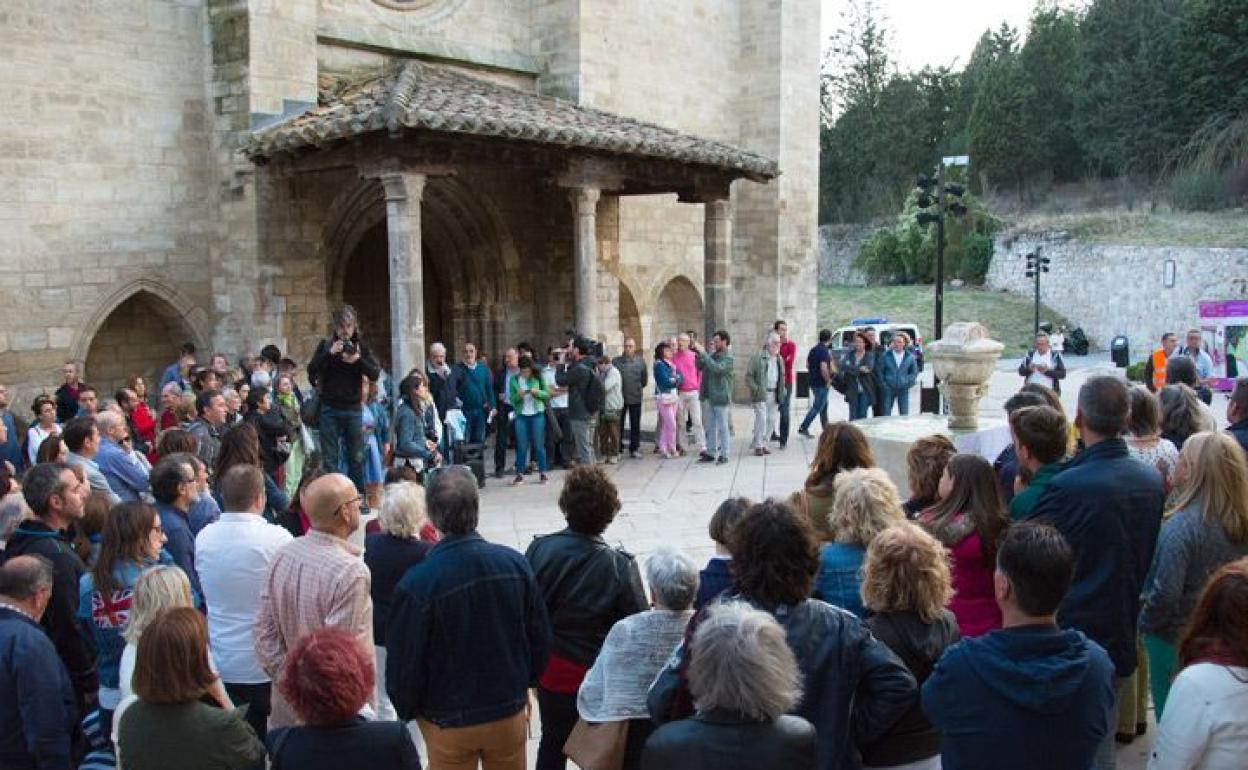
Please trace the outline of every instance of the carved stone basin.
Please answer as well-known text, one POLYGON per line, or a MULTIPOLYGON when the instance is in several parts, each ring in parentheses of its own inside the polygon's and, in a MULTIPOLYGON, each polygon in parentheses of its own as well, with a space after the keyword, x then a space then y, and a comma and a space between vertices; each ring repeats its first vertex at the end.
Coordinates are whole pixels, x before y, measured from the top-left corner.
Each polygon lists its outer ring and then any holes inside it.
POLYGON ((954 429, 975 429, 978 425, 978 403, 988 390, 988 382, 1004 349, 1004 344, 989 338, 987 329, 983 324, 958 322, 948 326, 943 337, 927 346, 924 351, 925 360, 931 362, 941 391, 950 406, 949 428, 954 429))

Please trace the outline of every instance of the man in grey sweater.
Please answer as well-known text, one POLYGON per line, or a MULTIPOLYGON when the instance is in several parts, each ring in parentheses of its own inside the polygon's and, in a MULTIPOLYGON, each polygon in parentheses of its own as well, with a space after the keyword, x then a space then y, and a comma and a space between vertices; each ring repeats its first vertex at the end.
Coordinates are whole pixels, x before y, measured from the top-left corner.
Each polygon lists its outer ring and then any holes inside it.
POLYGON ((637 345, 634 338, 629 337, 624 339, 622 355, 615 358, 612 363, 621 375, 624 406, 620 427, 622 432, 624 428, 623 424, 626 419, 629 425, 628 442, 629 458, 639 459, 640 441, 640 423, 642 408, 643 392, 648 384, 648 369, 644 359, 637 351, 637 345))

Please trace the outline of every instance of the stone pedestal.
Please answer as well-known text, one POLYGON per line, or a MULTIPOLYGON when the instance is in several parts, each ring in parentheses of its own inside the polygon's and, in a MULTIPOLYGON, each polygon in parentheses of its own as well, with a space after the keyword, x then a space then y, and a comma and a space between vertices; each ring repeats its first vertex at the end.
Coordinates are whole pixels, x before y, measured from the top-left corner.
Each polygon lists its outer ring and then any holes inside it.
POLYGON ((853 422, 867 437, 878 466, 888 472, 904 499, 909 496, 906 454, 913 442, 924 436, 939 434, 948 436, 960 453, 980 454, 991 462, 1011 441, 1008 423, 1004 418, 980 418, 978 427, 973 429, 954 428, 944 415, 919 414, 902 417, 885 417, 860 420, 853 422))
POLYGON ((1004 348, 1003 344, 988 337, 988 330, 980 323, 954 323, 947 328, 943 337, 927 346, 924 357, 931 362, 941 391, 950 406, 949 428, 957 430, 974 430, 978 424, 978 402, 988 391, 988 383, 1004 348))

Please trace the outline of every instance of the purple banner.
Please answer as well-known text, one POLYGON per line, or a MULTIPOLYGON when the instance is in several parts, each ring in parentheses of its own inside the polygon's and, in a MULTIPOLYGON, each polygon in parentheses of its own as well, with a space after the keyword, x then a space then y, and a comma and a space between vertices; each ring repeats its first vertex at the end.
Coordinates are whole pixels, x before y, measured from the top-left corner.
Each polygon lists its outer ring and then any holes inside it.
POLYGON ((1199 302, 1199 315, 1202 319, 1207 318, 1248 318, 1248 300, 1230 300, 1226 301, 1199 302))

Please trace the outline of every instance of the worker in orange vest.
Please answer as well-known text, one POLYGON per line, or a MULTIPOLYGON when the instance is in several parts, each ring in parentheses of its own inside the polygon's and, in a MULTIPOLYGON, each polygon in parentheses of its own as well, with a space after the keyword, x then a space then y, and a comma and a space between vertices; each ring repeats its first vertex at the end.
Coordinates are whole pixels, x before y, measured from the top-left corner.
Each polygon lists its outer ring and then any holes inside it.
POLYGON ((1153 351, 1149 358, 1145 368, 1145 382, 1150 391, 1156 392, 1166 385, 1166 364, 1168 360, 1174 353, 1178 346, 1177 335, 1172 332, 1166 332, 1161 339, 1161 348, 1153 351))

